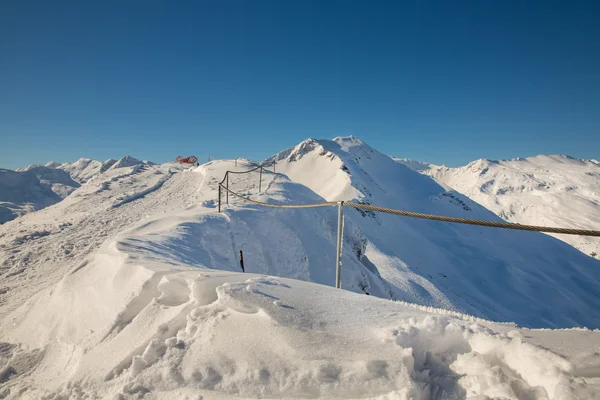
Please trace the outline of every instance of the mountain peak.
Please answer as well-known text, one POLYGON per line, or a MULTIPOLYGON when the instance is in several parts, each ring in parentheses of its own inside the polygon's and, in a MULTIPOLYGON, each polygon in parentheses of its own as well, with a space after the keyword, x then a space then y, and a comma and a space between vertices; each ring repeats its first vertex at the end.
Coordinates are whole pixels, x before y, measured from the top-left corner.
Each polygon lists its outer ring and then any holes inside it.
POLYGON ((55 169, 57 168, 62 164, 55 161, 51 161, 45 164, 45 166, 49 168, 53 168, 55 169))
POLYGON ((111 169, 115 169, 125 167, 129 167, 137 165, 141 163, 141 161, 131 156, 127 155, 126 155, 114 163, 110 168, 111 169))

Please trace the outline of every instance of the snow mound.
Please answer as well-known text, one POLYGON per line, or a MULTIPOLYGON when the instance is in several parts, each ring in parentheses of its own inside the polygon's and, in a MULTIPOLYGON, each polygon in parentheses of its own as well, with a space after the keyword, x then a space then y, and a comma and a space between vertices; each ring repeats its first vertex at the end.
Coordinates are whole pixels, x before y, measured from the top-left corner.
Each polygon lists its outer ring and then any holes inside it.
MULTIPOLYGON (((598 388, 596 381, 576 373, 577 358, 571 352, 570 359, 537 344, 537 332, 481 321, 473 322, 470 316, 451 316, 309 283, 261 275, 176 269, 154 273, 131 264, 126 268, 118 268, 110 262, 110 250, 102 268, 98 262, 66 277, 43 307, 31 309, 40 320, 34 325, 14 319, 16 326, 2 340, 31 338, 30 332, 42 324, 51 328, 51 336, 8 348, 6 366, 14 371, 7 397, 24 399, 99 396, 103 398, 128 398, 145 394, 155 399, 192 398, 279 398, 406 399, 423 398, 592 399, 598 388), (73 319, 59 323, 42 311, 59 309, 73 319), (94 292, 86 292, 85 285, 101 278, 94 292), (43 354, 32 350, 43 341, 48 342, 43 354), (116 319, 106 318, 118 312, 120 303, 122 308, 116 319), (23 376, 35 367, 35 375, 23 376)), ((590 331, 570 331, 570 339, 584 338, 590 331)))

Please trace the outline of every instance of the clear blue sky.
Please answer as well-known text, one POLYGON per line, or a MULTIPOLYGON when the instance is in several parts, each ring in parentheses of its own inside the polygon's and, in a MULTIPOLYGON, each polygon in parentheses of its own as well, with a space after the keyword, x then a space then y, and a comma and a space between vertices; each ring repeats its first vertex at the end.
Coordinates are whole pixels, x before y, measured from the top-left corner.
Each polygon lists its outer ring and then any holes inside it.
POLYGON ((53 160, 70 161, 84 156, 102 160, 127 154, 160 162, 195 153, 200 159, 246 157, 259 160, 309 137, 324 138, 354 134, 384 153, 454 166, 482 157, 496 159, 548 153, 565 153, 576 157, 600 159, 600 2, 483 0, 469 1, 227 1, 45 1, 3 1, 0 16, 0 167, 11 168, 53 160))

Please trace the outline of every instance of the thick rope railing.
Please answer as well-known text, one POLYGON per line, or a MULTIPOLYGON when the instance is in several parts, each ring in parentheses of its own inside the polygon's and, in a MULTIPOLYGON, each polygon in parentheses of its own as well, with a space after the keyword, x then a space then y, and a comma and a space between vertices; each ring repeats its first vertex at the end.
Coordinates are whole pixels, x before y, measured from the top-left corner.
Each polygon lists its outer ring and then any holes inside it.
MULTIPOLYGON (((349 201, 344 201, 342 206, 357 208, 365 210, 381 212, 389 214, 400 215, 405 217, 425 219, 436 221, 449 222, 459 224, 485 226, 495 228, 552 233, 558 233, 566 235, 575 235, 600 237, 600 231, 585 229, 561 228, 548 226, 526 225, 512 223, 508 222, 490 221, 486 221, 475 219, 452 217, 442 215, 428 214, 399 210, 367 204, 354 203, 349 201)), ((335 201, 328 201, 320 203, 300 204, 276 204, 250 199, 222 185, 225 178, 218 184, 228 192, 237 197, 243 200, 266 207, 283 208, 304 208, 319 207, 336 206, 341 202, 335 201)), ((257 170, 255 167, 252 171, 257 170)))
MULTIPOLYGON (((227 191, 227 205, 228 203, 229 193, 245 201, 266 207, 291 209, 336 206, 338 207, 338 225, 336 255, 336 287, 341 288, 341 261, 343 226, 343 207, 352 207, 352 208, 385 213, 415 218, 462 224, 491 227, 496 228, 562 234, 588 236, 600 237, 600 231, 566 228, 526 225, 504 222, 478 220, 463 218, 413 212, 345 201, 312 203, 308 204, 275 204, 251 199, 229 189, 228 184, 228 175, 230 172, 235 173, 248 173, 256 170, 260 168, 260 182, 262 182, 262 171, 265 166, 261 165, 251 170, 238 172, 227 171, 224 178, 219 184, 219 201, 218 210, 221 211, 221 188, 227 191), (226 181, 226 185, 222 184, 226 181)), ((274 162, 267 166, 275 166, 274 162)), ((259 184, 259 192, 261 192, 261 187, 259 184)))
POLYGON ((410 217, 454 223, 474 225, 491 227, 518 230, 532 231, 563 234, 589 236, 593 236, 600 237, 600 231, 553 227, 526 225, 504 222, 498 222, 443 216, 405 211, 364 204, 349 202, 344 202, 344 206, 353 207, 358 209, 362 209, 410 217))
POLYGON ((304 204, 280 204, 268 203, 255 200, 245 197, 231 190, 220 184, 224 189, 233 195, 248 202, 268 207, 277 208, 311 208, 316 207, 337 206, 340 202, 327 202, 304 204))
MULTIPOLYGON (((225 188, 227 191, 226 204, 229 204, 229 192, 230 194, 229 185, 229 173, 236 174, 246 174, 260 169, 259 188, 259 193, 262 188, 262 175, 263 169, 273 166, 273 173, 275 173, 275 168, 276 162, 274 159, 271 164, 265 165, 261 163, 261 164, 252 169, 244 171, 233 171, 227 170, 223 179, 219 182, 218 193, 219 197, 218 204, 218 211, 221 212, 221 187, 225 188), (223 182, 225 182, 225 186, 223 186, 223 182)), ((237 159, 236 161, 236 167, 237 165, 237 159)))
MULTIPOLYGON (((350 207, 409 217, 454 223, 483 226, 507 229, 531 231, 574 235, 591 236, 600 237, 600 231, 540 226, 518 224, 514 223, 478 220, 455 217, 442 216, 431 214, 412 212, 358 203, 344 201, 342 205, 346 207, 350 207)), ((305 208, 331 206, 337 206, 341 202, 326 202, 306 204, 278 204, 268 203, 251 199, 243 196, 223 186, 225 190, 243 200, 259 205, 276 208, 305 208)))

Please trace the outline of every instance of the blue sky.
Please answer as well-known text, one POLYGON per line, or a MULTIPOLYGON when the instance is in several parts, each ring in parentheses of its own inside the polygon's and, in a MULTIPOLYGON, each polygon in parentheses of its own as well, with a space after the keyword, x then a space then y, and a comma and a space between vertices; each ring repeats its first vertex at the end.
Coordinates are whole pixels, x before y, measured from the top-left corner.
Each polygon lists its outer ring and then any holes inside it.
POLYGON ((259 160, 309 137, 327 138, 354 134, 384 153, 454 166, 479 158, 508 158, 546 153, 565 153, 576 157, 600 159, 600 3, 555 1, 309 1, 90 1, 23 1, 3 1, 0 25, 0 167, 11 168, 54 160, 63 162, 88 157, 102 160, 127 154, 160 162, 195 153, 200 159, 245 157, 259 160))

